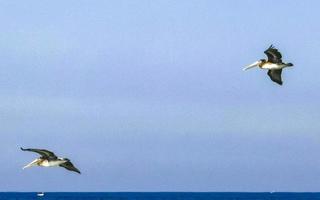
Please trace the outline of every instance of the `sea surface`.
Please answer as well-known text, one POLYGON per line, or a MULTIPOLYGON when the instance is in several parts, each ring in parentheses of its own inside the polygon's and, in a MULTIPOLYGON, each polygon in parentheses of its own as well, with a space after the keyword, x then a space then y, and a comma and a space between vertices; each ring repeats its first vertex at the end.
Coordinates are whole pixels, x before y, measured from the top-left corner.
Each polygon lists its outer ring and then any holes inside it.
POLYGON ((212 200, 256 200, 305 200, 303 199, 311 200, 315 200, 320 199, 320 193, 286 193, 282 192, 268 193, 249 193, 227 192, 200 192, 202 193, 194 192, 115 192, 81 193, 75 193, 71 192, 65 193, 59 193, 53 192, 49 193, 44 193, 44 196, 38 197, 36 192, 21 193, 15 192, 0 192, 0 199, 3 200, 66 200, 74 200, 78 199, 83 200, 212 200))

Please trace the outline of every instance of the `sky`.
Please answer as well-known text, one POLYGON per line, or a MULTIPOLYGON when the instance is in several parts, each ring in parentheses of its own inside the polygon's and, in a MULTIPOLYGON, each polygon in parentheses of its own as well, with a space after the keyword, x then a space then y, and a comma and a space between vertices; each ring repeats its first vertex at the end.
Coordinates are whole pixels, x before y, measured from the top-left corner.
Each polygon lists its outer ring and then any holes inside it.
POLYGON ((320 44, 319 1, 284 0, 280 1, 228 0, 224 1, 204 0, 110 0, 106 1, 90 0, 49 1, 45 0, 22 1, 0 1, 0 136, 1 165, 0 176, 0 191, 255 191, 319 191, 320 179, 320 111, 320 97, 319 60, 320 44), (270 80, 265 71, 257 69, 242 71, 243 67, 266 56, 262 52, 272 44, 277 47, 283 55, 283 60, 294 64, 293 68, 283 70, 283 87, 270 80), (82 173, 81 175, 59 168, 44 168, 36 167, 22 170, 23 166, 37 157, 34 153, 21 151, 20 147, 49 149, 59 156, 69 158, 82 173))

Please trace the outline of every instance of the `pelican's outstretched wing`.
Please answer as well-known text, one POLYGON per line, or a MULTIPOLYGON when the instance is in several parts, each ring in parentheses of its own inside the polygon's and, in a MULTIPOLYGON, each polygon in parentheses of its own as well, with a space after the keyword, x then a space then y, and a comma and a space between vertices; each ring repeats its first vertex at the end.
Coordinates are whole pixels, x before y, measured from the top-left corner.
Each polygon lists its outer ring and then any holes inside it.
POLYGON ((274 48, 272 44, 268 49, 263 52, 267 55, 268 58, 268 62, 277 63, 282 63, 282 56, 280 52, 279 53, 278 49, 274 48))
POLYGON ((268 74, 272 81, 273 81, 279 84, 280 85, 282 85, 283 82, 282 81, 281 75, 282 71, 282 69, 278 70, 268 70, 268 74))
POLYGON ((37 153, 41 155, 43 159, 44 158, 49 159, 49 160, 52 159, 57 159, 57 157, 53 152, 43 149, 38 149, 26 148, 28 149, 21 148, 21 150, 26 151, 36 152, 37 153))
POLYGON ((64 163, 59 165, 59 166, 63 167, 68 170, 77 172, 77 173, 81 174, 81 172, 75 167, 74 166, 70 161, 68 161, 64 163))

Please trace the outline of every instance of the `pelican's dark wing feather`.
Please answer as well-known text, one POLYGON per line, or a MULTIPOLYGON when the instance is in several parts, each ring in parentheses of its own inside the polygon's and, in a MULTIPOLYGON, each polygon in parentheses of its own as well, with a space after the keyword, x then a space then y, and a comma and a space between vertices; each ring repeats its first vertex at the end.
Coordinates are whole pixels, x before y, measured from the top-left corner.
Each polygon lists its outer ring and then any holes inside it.
POLYGON ((278 70, 268 70, 268 74, 272 81, 273 81, 279 84, 280 85, 282 85, 283 82, 282 81, 281 75, 282 71, 282 69, 278 70))
POLYGON ((21 150, 25 151, 29 151, 34 152, 40 154, 43 158, 50 159, 57 159, 57 156, 52 152, 44 149, 40 149, 26 148, 28 149, 21 148, 21 150))
POLYGON ((268 49, 263 52, 267 55, 268 58, 268 62, 275 63, 282 63, 282 56, 280 52, 279 53, 278 49, 275 48, 271 45, 268 49))
POLYGON ((68 161, 64 163, 59 165, 59 166, 63 167, 68 170, 77 172, 77 173, 81 174, 81 172, 75 167, 74 166, 70 161, 68 161))

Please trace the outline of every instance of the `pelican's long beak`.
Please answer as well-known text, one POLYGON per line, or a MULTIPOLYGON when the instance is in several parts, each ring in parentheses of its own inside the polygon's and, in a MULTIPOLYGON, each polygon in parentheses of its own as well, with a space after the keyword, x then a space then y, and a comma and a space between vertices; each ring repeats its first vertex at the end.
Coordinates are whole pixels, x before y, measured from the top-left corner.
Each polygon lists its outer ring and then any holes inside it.
POLYGON ((39 161, 39 159, 35 159, 35 160, 23 167, 23 169, 34 166, 37 166, 39 161))
POLYGON ((261 63, 261 61, 257 61, 249 65, 244 68, 243 67, 243 71, 245 71, 249 69, 253 68, 257 66, 261 63))

